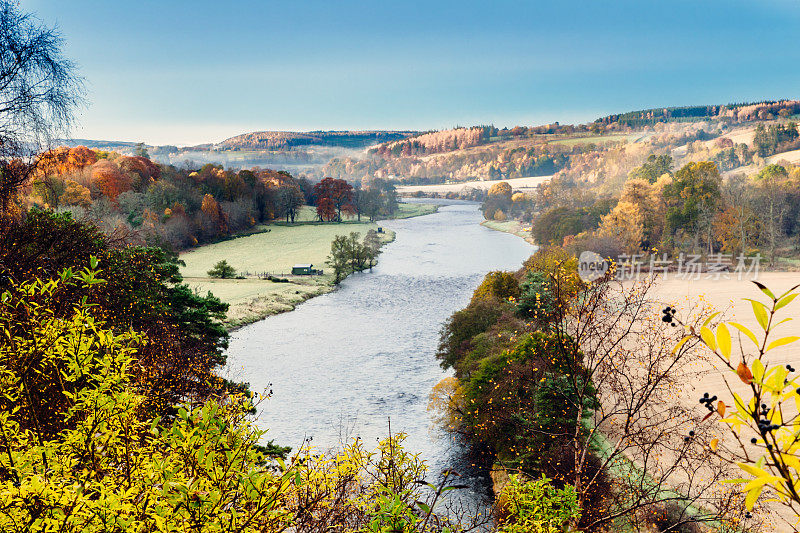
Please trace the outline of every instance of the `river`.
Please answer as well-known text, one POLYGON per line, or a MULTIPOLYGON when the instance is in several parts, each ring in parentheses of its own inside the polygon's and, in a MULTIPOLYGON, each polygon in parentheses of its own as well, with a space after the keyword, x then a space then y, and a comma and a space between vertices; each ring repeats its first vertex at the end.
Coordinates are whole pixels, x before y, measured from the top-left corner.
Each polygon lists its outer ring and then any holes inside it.
POLYGON ((310 436, 312 445, 324 450, 336 447, 343 441, 359 435, 368 446, 389 433, 407 432, 406 449, 418 453, 430 464, 432 474, 447 468, 457 468, 466 474, 467 499, 480 503, 487 495, 486 479, 464 465, 463 447, 452 437, 435 428, 426 409, 431 388, 448 374, 441 369, 435 357, 440 327, 453 312, 464 307, 485 274, 492 270, 517 270, 534 249, 522 239, 478 225, 482 219, 478 204, 443 200, 438 214, 384 222, 382 227, 396 231, 396 241, 385 246, 373 271, 351 275, 333 292, 308 301, 291 312, 274 316, 233 332, 228 351, 227 378, 250 383, 252 391, 273 390, 273 397, 262 404, 257 417, 258 425, 269 429, 267 438, 296 449, 310 436))

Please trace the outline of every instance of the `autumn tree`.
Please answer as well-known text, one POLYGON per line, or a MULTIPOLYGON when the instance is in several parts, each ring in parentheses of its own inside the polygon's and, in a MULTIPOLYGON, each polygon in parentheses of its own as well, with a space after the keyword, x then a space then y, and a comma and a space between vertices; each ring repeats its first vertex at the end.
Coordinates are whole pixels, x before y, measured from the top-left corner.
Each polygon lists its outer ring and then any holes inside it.
POLYGON ((227 219, 219 204, 211 194, 205 194, 202 199, 201 210, 204 216, 213 223, 218 233, 222 234, 227 233, 228 229, 227 224, 227 219))
POLYGON ((88 207, 92 202, 90 190, 86 187, 72 180, 66 180, 65 183, 64 191, 59 198, 59 203, 68 206, 73 206, 88 207))
MULTIPOLYGON (((327 177, 314 186, 314 193, 317 199, 318 213, 320 212, 319 206, 324 202, 327 208, 323 210, 327 216, 329 211, 328 207, 332 207, 335 212, 337 221, 341 222, 342 218, 342 211, 348 212, 352 212, 353 191, 353 187, 343 179, 336 179, 327 177)), ((332 220, 329 218, 320 216, 325 220, 332 220)))
POLYGON ((519 282, 513 273, 501 271, 494 271, 487 273, 482 282, 474 292, 473 299, 497 299, 506 300, 516 298, 520 295, 520 286, 519 282))
POLYGON ((504 197, 510 200, 513 193, 512 187, 505 181, 492 185, 488 192, 488 196, 499 196, 504 197))
POLYGON ((602 218, 598 231, 599 236, 612 238, 623 244, 626 252, 630 254, 637 253, 642 247, 642 245, 645 241, 644 216, 639 206, 631 202, 621 200, 613 210, 602 218))
POLYGON ((105 196, 115 202, 117 198, 123 192, 131 190, 132 186, 132 181, 129 175, 122 171, 115 163, 105 159, 99 161, 90 167, 92 184, 105 196))
POLYGON ((762 215, 760 219, 764 221, 769 244, 769 253, 770 265, 774 264, 777 244, 779 238, 782 234, 782 227, 788 208, 787 202, 788 190, 787 182, 788 176, 786 169, 782 166, 773 164, 767 166, 756 175, 755 180, 759 193, 757 200, 762 215))
POLYGON ((721 177, 717 167, 713 162, 704 161, 696 163, 689 163, 676 172, 674 179, 664 187, 663 194, 668 206, 667 219, 667 230, 672 237, 681 234, 692 236, 692 250, 697 250, 702 238, 705 238, 709 251, 713 251, 712 226, 713 218, 721 201, 721 177))
POLYGON ((133 187, 139 190, 145 188, 154 180, 160 176, 160 171, 159 167, 147 158, 139 156, 127 157, 129 156, 123 156, 116 161, 120 169, 133 178, 133 187))
POLYGON ((493 185, 489 190, 486 198, 481 207, 485 218, 488 220, 506 220, 506 213, 511 211, 513 191, 512 187, 506 182, 500 182, 493 185))
POLYGON ((335 205, 332 199, 325 197, 317 200, 316 212, 321 221, 330 222, 336 219, 336 212, 335 205))

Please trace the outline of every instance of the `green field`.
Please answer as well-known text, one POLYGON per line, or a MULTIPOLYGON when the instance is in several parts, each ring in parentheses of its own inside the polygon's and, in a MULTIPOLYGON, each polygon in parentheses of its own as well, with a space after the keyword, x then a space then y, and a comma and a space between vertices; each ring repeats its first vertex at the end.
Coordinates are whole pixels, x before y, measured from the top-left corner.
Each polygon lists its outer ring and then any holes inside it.
POLYGON ((431 214, 437 212, 439 206, 436 204, 414 203, 400 203, 398 210, 393 217, 395 219, 402 219, 431 214))
POLYGON ((563 139, 559 139, 548 141, 551 144, 557 144, 569 146, 572 146, 591 143, 596 144, 611 142, 632 142, 641 137, 641 134, 611 134, 609 135, 592 136, 582 137, 576 137, 563 139))
MULTIPOLYGON (((326 258, 329 254, 332 240, 338 235, 347 235, 352 232, 360 233, 362 237, 371 229, 377 230, 380 224, 350 220, 336 224, 318 222, 314 207, 302 206, 294 224, 278 222, 258 227, 242 236, 207 245, 181 253, 180 258, 186 265, 180 270, 189 286, 201 293, 211 292, 230 305, 226 323, 230 328, 253 322, 270 315, 291 310, 298 304, 310 298, 332 290, 333 276, 327 272, 326 258), (207 277, 207 272, 223 258, 247 279, 215 279, 207 277), (326 272, 321 276, 291 276, 292 265, 310 263, 326 272), (289 279, 289 283, 276 283, 258 278, 263 274, 289 279)), ((401 203, 394 218, 407 218, 435 213, 439 206, 432 204, 401 203)), ((394 232, 388 231, 381 236, 384 243, 394 240, 394 232)))
POLYGON ((179 257, 187 264, 182 269, 183 276, 192 278, 206 277, 208 271, 219 261, 224 259, 239 272, 255 275, 265 272, 278 276, 289 274, 293 265, 300 263, 312 263, 318 268, 325 268, 324 262, 330 251, 331 241, 338 235, 346 235, 352 232, 359 232, 363 237, 369 229, 377 229, 378 225, 374 223, 344 223, 332 224, 281 226, 277 225, 265 226, 263 232, 224 241, 204 246, 182 253, 179 257))
MULTIPOLYGON (((226 323, 232 327, 253 322, 270 315, 290 310, 303 301, 331 290, 332 275, 314 276, 290 276, 292 266, 299 263, 312 263, 317 269, 328 270, 325 261, 330 252, 331 242, 336 235, 346 235, 354 231, 364 236, 369 229, 377 229, 377 223, 353 223, 325 224, 274 225, 261 227, 265 231, 204 246, 182 253, 179 258, 186 263, 181 270, 189 286, 202 293, 211 292, 230 305, 226 323), (248 279, 212 279, 207 276, 207 271, 223 258, 240 273, 246 275, 248 279), (263 273, 289 278, 290 283, 276 283, 256 278, 263 273)), ((382 235, 385 243, 394 239, 394 233, 388 232, 382 235)))

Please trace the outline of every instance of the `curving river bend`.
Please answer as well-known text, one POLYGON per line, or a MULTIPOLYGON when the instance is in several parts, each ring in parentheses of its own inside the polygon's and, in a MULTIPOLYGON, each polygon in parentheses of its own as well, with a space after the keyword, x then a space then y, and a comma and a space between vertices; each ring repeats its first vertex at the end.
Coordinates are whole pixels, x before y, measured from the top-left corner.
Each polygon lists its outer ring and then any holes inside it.
POLYGON ((459 481, 471 486, 466 499, 479 503, 487 493, 485 479, 463 466, 463 446, 434 426, 426 409, 430 389, 446 375, 434 357, 441 324, 455 311, 464 307, 485 274, 491 270, 516 270, 535 249, 518 237, 479 226, 482 217, 476 203, 438 201, 442 206, 437 214, 382 223, 383 227, 396 231, 396 241, 385 246, 374 271, 350 275, 335 292, 311 299, 293 311, 265 319, 233 333, 228 351, 227 378, 250 383, 253 391, 273 390, 273 397, 261 405, 257 424, 269 430, 267 438, 296 450, 306 437, 313 437, 311 444, 324 450, 338 446, 343 441, 359 435, 368 446, 390 431, 407 433, 406 450, 422 453, 434 473, 448 467, 459 469, 468 477, 459 481))

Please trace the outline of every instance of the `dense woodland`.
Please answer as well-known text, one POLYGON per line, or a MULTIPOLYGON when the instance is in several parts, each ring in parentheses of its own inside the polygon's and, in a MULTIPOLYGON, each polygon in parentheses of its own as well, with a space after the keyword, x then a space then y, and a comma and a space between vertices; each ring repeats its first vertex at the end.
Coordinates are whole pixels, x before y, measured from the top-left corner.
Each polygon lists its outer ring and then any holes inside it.
POLYGON ((738 174, 724 180, 715 161, 702 161, 674 169, 672 157, 651 155, 642 165, 631 169, 618 194, 610 193, 604 184, 593 184, 584 180, 574 180, 567 174, 556 177, 531 195, 516 193, 507 184, 493 186, 482 206, 486 218, 496 220, 515 218, 532 223, 532 235, 539 243, 563 246, 576 253, 590 249, 615 258, 625 254, 646 254, 654 250, 675 257, 682 252, 701 255, 727 254, 728 258, 761 254, 773 266, 779 257, 794 257, 800 249, 800 166, 771 164, 751 175, 738 174))
POLYGON ((738 122, 743 122, 755 120, 766 120, 778 117, 787 117, 800 113, 800 102, 791 100, 784 100, 776 102, 766 101, 762 102, 733 104, 717 106, 699 106, 677 107, 643 110, 601 117, 597 122, 608 124, 616 123, 631 126, 638 126, 673 121, 694 121, 700 119, 709 119, 720 118, 738 122))
POLYGON ((305 133, 273 131, 264 131, 248 133, 229 138, 212 146, 218 150, 283 150, 311 145, 362 148, 381 143, 391 142, 407 137, 415 132, 387 131, 314 131, 305 133))
POLYGON ((197 169, 155 164, 143 155, 129 156, 79 146, 74 148, 60 147, 46 152, 37 159, 32 178, 21 192, 26 207, 70 214, 74 220, 91 222, 106 233, 135 243, 159 245, 178 250, 238 233, 272 221, 294 222, 300 207, 304 205, 316 206, 320 221, 341 221, 343 216, 375 219, 382 216, 390 216, 398 209, 394 186, 382 180, 375 180, 366 187, 354 187, 346 182, 330 178, 315 185, 303 178, 297 179, 285 172, 257 168, 237 171, 225 170, 221 165, 207 164, 197 169))

